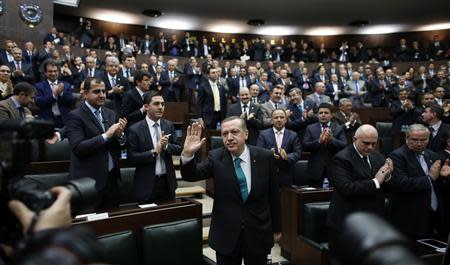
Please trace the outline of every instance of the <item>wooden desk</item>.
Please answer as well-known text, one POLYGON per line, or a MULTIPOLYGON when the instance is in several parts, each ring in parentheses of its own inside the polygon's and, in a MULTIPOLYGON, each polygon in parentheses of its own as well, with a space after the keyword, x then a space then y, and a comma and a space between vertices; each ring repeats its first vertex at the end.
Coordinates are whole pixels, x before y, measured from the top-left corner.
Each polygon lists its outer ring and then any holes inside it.
POLYGON ((281 251, 281 255, 290 260, 291 255, 294 250, 296 238, 301 232, 303 213, 303 205, 307 203, 313 202, 330 201, 331 199, 332 190, 323 190, 319 189, 311 191, 304 191, 292 188, 282 188, 281 193, 282 221, 282 238, 280 243, 281 251))
POLYGON ((95 232, 97 236, 114 233, 122 231, 131 230, 138 236, 141 228, 150 225, 192 218, 197 218, 201 224, 202 214, 202 204, 193 200, 185 198, 180 198, 173 201, 160 204, 156 207, 142 209, 135 206, 115 209, 109 213, 109 218, 100 220, 88 221, 85 218, 81 219, 75 219, 73 222, 74 225, 87 225, 95 232))

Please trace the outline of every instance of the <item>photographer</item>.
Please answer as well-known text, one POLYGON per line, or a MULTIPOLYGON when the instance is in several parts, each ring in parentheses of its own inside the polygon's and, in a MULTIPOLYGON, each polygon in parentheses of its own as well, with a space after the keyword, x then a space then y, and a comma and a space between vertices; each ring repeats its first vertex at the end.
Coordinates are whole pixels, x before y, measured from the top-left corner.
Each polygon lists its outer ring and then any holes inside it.
POLYGON ((71 225, 71 204, 70 206, 71 193, 67 188, 61 187, 54 187, 49 191, 54 194, 56 198, 55 202, 48 208, 38 213, 33 212, 23 202, 16 200, 11 200, 8 205, 13 214, 16 216, 22 226, 24 237, 19 243, 17 248, 13 251, 12 248, 1 245, 2 249, 10 259, 10 264, 84 264, 99 261, 99 249, 94 234, 82 227, 66 228, 71 225))

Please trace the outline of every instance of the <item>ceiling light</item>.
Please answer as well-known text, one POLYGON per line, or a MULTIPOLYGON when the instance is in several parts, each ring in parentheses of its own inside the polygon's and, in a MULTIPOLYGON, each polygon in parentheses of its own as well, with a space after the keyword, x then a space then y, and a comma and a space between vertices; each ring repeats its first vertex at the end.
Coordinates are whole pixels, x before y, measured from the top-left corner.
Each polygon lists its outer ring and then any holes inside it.
POLYGON ((196 26, 195 20, 183 17, 181 17, 177 15, 172 15, 174 16, 165 16, 157 19, 157 20, 147 23, 152 25, 154 25, 153 26, 167 29, 184 30, 190 30, 194 29, 197 25, 196 26))
POLYGON ((336 27, 317 27, 315 28, 311 28, 307 30, 305 30, 305 35, 316 36, 326 36, 339 35, 345 33, 345 29, 344 28, 336 27))
POLYGON ((376 26, 370 26, 362 28, 355 33, 357 34, 385 34, 392 33, 401 32, 406 28, 402 25, 380 25, 376 26))
POLYGON ((153 9, 147 9, 143 11, 142 12, 143 15, 155 18, 160 17, 163 13, 161 11, 153 9))
POLYGON ((261 27, 260 29, 256 30, 256 34, 274 36, 280 36, 291 35, 295 34, 295 30, 293 27, 283 26, 269 26, 265 27, 261 27))
POLYGON ((420 31, 428 31, 439 30, 450 29, 450 22, 448 23, 443 23, 431 24, 417 27, 415 30, 420 31))
POLYGON ((92 9, 92 11, 86 14, 86 17, 89 17, 95 19, 112 22, 118 23, 131 24, 138 24, 139 22, 135 15, 117 11, 98 9, 92 9))
POLYGON ((261 26, 265 24, 265 21, 262 19, 252 19, 248 20, 247 24, 253 26, 261 26))
POLYGON ((206 30, 210 32, 225 33, 241 33, 245 32, 245 28, 238 24, 228 23, 218 23, 216 24, 209 24, 206 29, 206 30))
POLYGON ((369 25, 369 21, 367 20, 353 20, 355 21, 351 21, 349 24, 349 26, 358 27, 362 27, 367 26, 369 25))

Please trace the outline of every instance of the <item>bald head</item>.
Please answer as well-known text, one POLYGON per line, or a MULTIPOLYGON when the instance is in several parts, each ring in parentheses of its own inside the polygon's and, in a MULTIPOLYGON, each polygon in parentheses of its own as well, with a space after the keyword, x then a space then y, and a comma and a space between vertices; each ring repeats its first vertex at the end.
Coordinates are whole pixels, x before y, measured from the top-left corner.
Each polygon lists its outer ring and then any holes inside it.
POLYGON ((354 145, 357 150, 362 156, 366 156, 373 152, 375 149, 378 139, 378 134, 376 129, 372 126, 368 124, 363 124, 365 125, 360 126, 355 133, 354 137, 354 145))
POLYGON ((367 136, 374 137, 378 137, 378 134, 376 128, 371 125, 367 124, 363 124, 365 125, 361 125, 356 131, 354 137, 356 138, 369 137, 367 136))

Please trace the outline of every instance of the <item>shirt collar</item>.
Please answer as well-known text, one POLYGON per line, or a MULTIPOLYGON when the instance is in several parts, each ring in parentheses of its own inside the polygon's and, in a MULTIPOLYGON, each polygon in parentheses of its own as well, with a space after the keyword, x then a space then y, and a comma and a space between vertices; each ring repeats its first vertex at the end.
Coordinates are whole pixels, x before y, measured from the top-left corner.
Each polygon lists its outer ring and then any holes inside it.
POLYGON ((438 121, 438 122, 431 126, 434 130, 436 133, 438 131, 442 123, 442 121, 438 121))
POLYGON ((353 142, 353 146, 355 150, 360 157, 362 159, 364 156, 359 152, 354 143, 353 142))
POLYGON ((97 109, 91 105, 86 101, 85 100, 85 105, 89 108, 91 112, 95 114, 95 113, 98 109, 101 113, 102 112, 102 108, 100 107, 97 109))
POLYGON ((114 78, 117 79, 117 75, 113 76, 108 73, 108 77, 110 81, 113 77, 114 78))
POLYGON ((239 157, 237 157, 232 154, 231 154, 233 162, 236 158, 240 158, 243 162, 248 163, 250 162, 250 157, 249 148, 248 150, 247 146, 246 144, 244 150, 239 157))
MULTIPOLYGON (((285 128, 283 128, 278 132, 281 132, 281 135, 284 135, 285 128)), ((274 126, 273 129, 275 135, 276 135, 278 131, 274 126)))
POLYGON ((142 96, 146 93, 144 92, 137 86, 136 85, 136 89, 141 97, 144 97, 142 96))
POLYGON ((160 120, 156 121, 156 122, 151 119, 147 116, 146 115, 146 120, 149 126, 152 127, 153 127, 155 123, 158 123, 159 127, 160 125, 160 120))
POLYGON ((52 81, 48 79, 47 80, 47 81, 51 87, 52 84, 58 84, 58 80, 52 81))
POLYGON ((20 108, 21 107, 20 103, 16 100, 14 96, 12 96, 11 99, 13 102, 16 108, 20 108))

